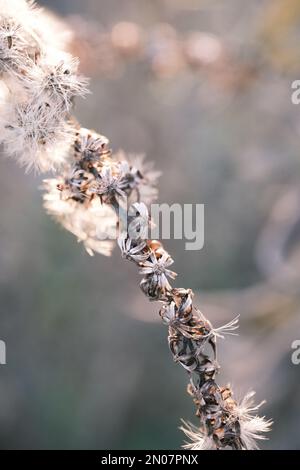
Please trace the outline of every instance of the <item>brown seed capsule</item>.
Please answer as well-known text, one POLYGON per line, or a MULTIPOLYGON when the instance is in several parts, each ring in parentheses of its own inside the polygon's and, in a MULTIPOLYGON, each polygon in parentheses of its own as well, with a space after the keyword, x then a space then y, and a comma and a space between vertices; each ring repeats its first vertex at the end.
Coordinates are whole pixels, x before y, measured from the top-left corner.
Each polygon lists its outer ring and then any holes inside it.
POLYGON ((224 401, 228 399, 229 398, 231 398, 232 394, 232 393, 229 387, 224 387, 220 390, 221 392, 221 394, 224 401))
POLYGON ((150 240, 148 244, 149 248, 153 250, 154 251, 159 250, 157 249, 162 248, 162 243, 160 241, 156 240, 150 240))

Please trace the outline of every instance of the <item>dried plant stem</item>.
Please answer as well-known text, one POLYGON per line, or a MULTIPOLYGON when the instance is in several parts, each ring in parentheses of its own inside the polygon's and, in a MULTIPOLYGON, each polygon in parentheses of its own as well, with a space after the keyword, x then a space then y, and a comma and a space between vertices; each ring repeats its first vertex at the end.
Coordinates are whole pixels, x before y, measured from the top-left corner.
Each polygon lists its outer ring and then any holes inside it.
POLYGON ((264 439, 264 433, 269 430, 271 422, 255 415, 260 406, 254 406, 252 391, 239 403, 235 402, 230 386, 220 387, 215 380, 219 368, 216 355, 216 340, 226 334, 234 334, 237 327, 237 318, 220 328, 215 329, 199 310, 193 305, 193 293, 190 289, 172 288, 168 279, 174 279, 177 275, 168 268, 173 264, 172 258, 158 241, 149 239, 145 236, 151 224, 147 206, 157 197, 156 183, 159 174, 140 157, 127 155, 123 152, 113 155, 107 138, 92 131, 82 128, 70 114, 75 97, 85 94, 87 81, 77 71, 78 61, 61 50, 62 46, 51 31, 61 30, 61 25, 45 12, 39 10, 23 0, 0 0, 0 78, 4 87, 0 87, 0 96, 2 103, 0 110, 0 138, 7 155, 15 157, 23 165, 43 171, 54 169, 58 172, 58 176, 45 181, 44 206, 51 215, 82 242, 90 255, 96 252, 109 256, 114 246, 114 242, 104 237, 119 224, 119 236, 118 241, 123 257, 135 263, 143 277, 139 287, 150 300, 161 302, 160 316, 168 328, 169 346, 175 362, 181 364, 189 375, 188 391, 194 400, 200 425, 185 424, 182 428, 191 442, 184 446, 191 449, 249 449, 257 447, 256 439, 264 439), (129 212, 123 206, 124 200, 130 208, 129 212))
MULTIPOLYGON (((220 387, 216 382, 215 377, 219 370, 216 347, 217 337, 223 338, 223 334, 233 334, 237 328, 238 318, 218 329, 214 329, 211 324, 192 304, 193 292, 189 289, 175 289, 170 286, 163 288, 158 288, 154 295, 152 290, 142 289, 149 299, 162 302, 163 306, 160 311, 160 315, 164 323, 168 325, 168 338, 169 346, 175 362, 181 364, 187 372, 189 377, 188 393, 192 396, 197 409, 196 414, 200 421, 199 428, 185 422, 181 428, 192 441, 183 447, 193 449, 208 449, 230 447, 237 450, 256 448, 255 438, 265 438, 260 434, 267 431, 271 423, 257 417, 251 417, 247 412, 243 414, 238 403, 233 398, 233 394, 230 386, 220 387), (254 424, 262 426, 256 431, 253 437, 249 429, 254 424), (204 349, 208 349, 205 354, 204 349)), ((160 259, 166 253, 161 243, 155 240, 147 240, 146 250, 154 251, 156 259, 160 259)), ((120 214, 120 206, 115 199, 112 204, 117 214, 120 214)), ((125 257, 143 267, 143 263, 137 262, 125 253, 125 257)), ((253 393, 245 397, 251 404, 253 393)), ((129 225, 131 221, 123 219, 123 224, 129 225)), ((252 408, 252 411, 256 411, 258 406, 252 408)))

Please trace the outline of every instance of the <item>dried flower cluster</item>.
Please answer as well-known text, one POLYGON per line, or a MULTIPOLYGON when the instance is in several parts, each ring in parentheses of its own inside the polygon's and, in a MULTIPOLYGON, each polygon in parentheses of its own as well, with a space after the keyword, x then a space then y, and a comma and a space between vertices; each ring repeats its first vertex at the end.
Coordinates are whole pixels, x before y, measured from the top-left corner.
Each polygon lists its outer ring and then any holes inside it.
POLYGON ((219 328, 215 329, 199 310, 193 304, 193 293, 190 289, 172 288, 169 282, 168 278, 174 279, 177 274, 169 269, 173 261, 160 242, 147 240, 146 242, 138 238, 134 241, 123 236, 119 242, 123 256, 137 264, 143 277, 140 286, 142 290, 150 300, 156 300, 163 303, 159 313, 164 323, 168 326, 169 332, 168 338, 169 346, 175 362, 181 365, 188 372, 190 379, 187 392, 193 397, 197 409, 196 416, 201 420, 198 427, 185 422, 181 428, 191 442, 186 444, 185 448, 195 450, 230 448, 235 449, 257 449, 256 440, 265 439, 264 435, 270 428, 272 422, 255 415, 260 406, 253 405, 253 392, 249 393, 240 403, 234 400, 230 386, 220 387, 216 382, 216 376, 219 370, 216 354, 216 342, 218 337, 222 338, 224 334, 233 334, 237 328, 238 318, 219 328))
POLYGON ((255 78, 257 71, 251 58, 241 61, 217 35, 203 31, 195 31, 184 34, 180 34, 174 27, 167 23, 159 24, 150 29, 145 29, 133 22, 118 22, 108 31, 99 29, 99 25, 84 20, 77 16, 73 16, 69 19, 76 32, 70 43, 70 50, 83 58, 83 68, 91 74, 98 74, 110 76, 118 73, 120 64, 134 61, 143 65, 144 69, 151 73, 158 79, 171 78, 185 71, 205 72, 211 81, 220 88, 235 89, 245 87, 255 78), (98 57, 102 60, 94 59, 98 57))
POLYGON ((91 255, 95 251, 106 255, 110 254, 117 236, 116 231, 117 218, 114 209, 120 198, 127 201, 138 202, 142 198, 150 203, 157 195, 156 181, 159 173, 153 170, 150 164, 144 164, 143 157, 126 155, 123 151, 113 155, 109 147, 109 142, 107 138, 86 129, 80 128, 76 132, 74 141, 69 150, 69 159, 65 164, 62 173, 59 177, 45 180, 46 193, 44 197, 46 210, 51 214, 67 229, 77 236, 78 240, 83 242, 87 250, 91 255))
POLYGON ((1 87, 0 128, 0 141, 4 147, 6 155, 16 157, 22 165, 44 171, 55 168, 64 162, 67 157, 70 145, 74 139, 74 125, 71 121, 69 113, 75 96, 86 94, 87 80, 78 75, 78 61, 69 54, 61 51, 64 45, 64 35, 60 33, 59 24, 50 16, 34 6, 31 2, 16 0, 1 0, 0 21, 0 71, 2 83, 1 87))
POLYGON ((159 175, 150 165, 144 163, 143 158, 128 156, 122 152, 112 154, 107 137, 80 127, 70 115, 74 97, 86 93, 86 80, 79 75, 77 69, 78 62, 72 57, 60 51, 64 43, 52 42, 51 29, 58 25, 45 13, 23 0, 0 0, 0 69, 2 84, 1 92, 4 102, 1 108, 1 138, 8 155, 16 156, 21 164, 43 170, 55 169, 60 170, 59 176, 45 180, 45 206, 47 211, 82 242, 89 253, 97 252, 109 255, 118 231, 118 241, 123 257, 136 264, 142 277, 140 287, 149 300, 161 302, 160 316, 168 328, 169 346, 175 362, 183 366, 188 373, 190 381, 188 391, 193 397, 197 409, 198 427, 186 423, 182 429, 191 442, 184 447, 191 449, 247 449, 256 448, 256 439, 262 439, 272 423, 255 415, 259 407, 252 404, 252 393, 239 403, 234 399, 231 388, 218 386, 215 379, 219 369, 216 356, 216 341, 226 333, 233 334, 237 327, 237 318, 221 328, 215 328, 193 304, 193 292, 189 289, 173 288, 169 282, 177 276, 170 268, 174 262, 160 242, 148 239, 147 235, 151 222, 147 207, 157 195, 156 183, 159 175), (124 201, 130 204, 130 210, 124 207, 124 201))

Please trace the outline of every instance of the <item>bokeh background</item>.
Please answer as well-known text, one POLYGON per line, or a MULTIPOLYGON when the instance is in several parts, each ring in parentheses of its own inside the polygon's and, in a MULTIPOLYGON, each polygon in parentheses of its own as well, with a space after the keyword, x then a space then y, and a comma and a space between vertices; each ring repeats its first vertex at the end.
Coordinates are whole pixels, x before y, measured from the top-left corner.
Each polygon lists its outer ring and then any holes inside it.
MULTIPOLYGON (((225 339, 219 346, 219 361, 222 367, 219 382, 232 384, 239 396, 253 388, 257 391, 257 400, 267 399, 262 412, 275 420, 273 430, 262 448, 283 449, 300 449, 300 367, 291 363, 291 343, 300 337, 299 297, 300 239, 300 107, 291 103, 291 83, 300 77, 300 8, 298 0, 226 0, 55 0, 40 2, 76 25, 78 33, 74 46, 83 60, 83 71, 90 75, 92 95, 76 104, 76 115, 85 127, 95 128, 110 138, 114 149, 145 153, 163 173, 160 182, 160 202, 205 203, 205 247, 199 252, 185 251, 183 241, 171 241, 166 244, 176 261, 177 286, 191 287, 203 312, 217 326, 241 314, 239 336, 225 339), (97 39, 105 39, 119 21, 135 22, 146 35, 156 34, 156 48, 148 51, 146 58, 113 56, 102 45, 97 54, 97 39), (184 67, 174 52, 175 30, 183 42, 195 30, 215 41, 195 44, 196 65, 184 67), (219 44, 220 56, 211 44, 219 44)), ((160 321, 156 305, 147 302, 138 287, 138 276, 133 266, 123 263, 117 249, 111 258, 89 257, 73 236, 64 231, 49 218, 42 208, 41 176, 27 175, 12 162, 1 158, 0 163, 0 338, 7 344, 7 365, 0 367, 0 448, 45 449, 177 449, 184 438, 178 428, 181 417, 193 420, 194 406, 185 391, 187 378, 183 370, 173 363, 167 345, 167 331, 160 321)))

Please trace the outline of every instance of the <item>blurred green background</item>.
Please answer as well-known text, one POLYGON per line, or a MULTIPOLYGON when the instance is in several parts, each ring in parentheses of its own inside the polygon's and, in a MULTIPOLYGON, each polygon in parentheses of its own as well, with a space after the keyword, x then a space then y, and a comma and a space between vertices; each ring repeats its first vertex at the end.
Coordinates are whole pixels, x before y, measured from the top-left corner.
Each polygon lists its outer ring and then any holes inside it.
MULTIPOLYGON (((50 0, 40 2, 66 18, 76 15, 93 25, 92 31, 108 31, 119 21, 133 21, 147 31, 161 23, 168 23, 184 36, 191 31, 202 31, 216 35, 230 52, 234 66, 229 78, 218 69, 184 70, 164 78, 156 77, 142 61, 130 60, 120 65, 115 73, 91 73, 91 95, 76 104, 75 114, 84 126, 96 129, 110 138, 113 148, 145 153, 162 172, 159 202, 205 203, 205 247, 199 252, 185 251, 183 241, 169 241, 166 246, 175 259, 174 269, 180 273, 175 284, 194 289, 199 307, 216 327, 241 313, 239 337, 228 338, 219 345, 219 361, 222 367, 219 382, 232 384, 239 396, 253 388, 257 391, 257 400, 267 399, 262 412, 275 421, 272 433, 262 447, 276 449, 300 448, 299 418, 300 367, 291 363, 291 343, 300 337, 299 299, 300 183, 300 107, 291 103, 291 83, 300 77, 300 10, 298 1, 184 0, 50 0)), ((178 429, 181 418, 193 420, 194 405, 186 393, 187 377, 182 369, 174 364, 168 349, 166 327, 160 323, 157 305, 147 302, 138 287, 139 279, 134 267, 122 262, 117 249, 111 258, 89 257, 73 236, 64 231, 49 218, 42 208, 41 176, 27 175, 12 162, 2 158, 0 162, 0 311, 0 338, 7 344, 7 365, 0 367, 0 448, 117 449, 175 449, 181 446, 184 437, 178 429)), ((94 60, 101 62, 101 53, 94 60)))

